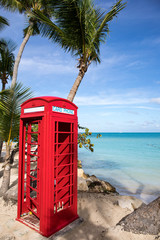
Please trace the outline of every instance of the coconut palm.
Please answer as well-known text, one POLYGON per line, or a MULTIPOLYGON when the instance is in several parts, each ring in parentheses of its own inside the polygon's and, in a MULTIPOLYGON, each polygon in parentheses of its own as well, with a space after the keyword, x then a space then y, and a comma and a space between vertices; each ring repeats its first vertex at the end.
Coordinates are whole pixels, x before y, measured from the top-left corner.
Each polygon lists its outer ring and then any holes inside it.
MULTIPOLYGON (((1 16, 0 17, 0 32, 7 24, 9 26, 8 20, 5 18, 1 16)), ((1 51, 1 46, 3 46, 3 44, 0 40, 0 49, 1 51)))
MULTIPOLYGON (((5 39, 0 39, 0 78, 2 82, 2 90, 6 89, 5 88, 5 86, 8 81, 8 79, 12 77, 13 72, 13 68, 15 60, 15 58, 13 52, 14 51, 16 46, 15 45, 11 40, 9 41, 3 40, 5 39)), ((0 156, 1 158, 1 154, 3 145, 3 141, 0 137, 0 156)))
POLYGON ((6 89, 5 88, 5 86, 8 82, 8 79, 12 77, 14 64, 15 60, 15 57, 13 51, 15 50, 16 46, 11 40, 7 41, 3 39, 0 39, 1 44, 0 53, 0 78, 2 82, 2 90, 6 89))
POLYGON ((45 24, 42 24, 40 30, 43 35, 54 41, 57 41, 66 51, 70 51, 74 56, 78 56, 78 64, 77 66, 79 70, 78 76, 75 81, 69 93, 68 98, 72 102, 80 84, 91 63, 93 62, 100 63, 100 45, 106 41, 106 36, 109 32, 108 23, 125 7, 126 3, 122 3, 122 0, 120 0, 113 6, 109 12, 104 12, 100 9, 97 9, 94 5, 92 0, 63 0, 55 7, 54 5, 54 14, 56 18, 53 22, 45 16, 38 10, 34 11, 34 15, 45 24))
POLYGON ((11 87, 13 87, 15 84, 17 80, 18 69, 21 58, 25 47, 30 37, 36 35, 40 33, 39 31, 39 27, 40 23, 37 19, 32 16, 31 18, 31 15, 32 11, 37 9, 44 14, 44 15, 49 17, 49 9, 47 3, 49 1, 45 0, 0 0, 0 6, 1 6, 10 11, 17 11, 20 13, 27 15, 28 23, 27 27, 24 30, 24 38, 20 47, 19 50, 17 57, 15 61, 13 72, 11 87))
POLYGON ((18 83, 14 86, 14 87, 0 92, 0 116, 1 114, 0 123, 0 137, 5 141, 6 147, 6 155, 5 159, 4 168, 3 178, 2 185, 0 191, 0 195, 1 195, 7 191, 9 187, 10 179, 10 173, 11 165, 9 159, 12 141, 18 139, 19 133, 20 110, 20 105, 26 100, 31 97, 31 93, 30 89, 22 86, 22 84, 18 83))
MULTIPOLYGON (((9 27, 9 24, 6 18, 5 18, 1 16, 0 17, 0 32, 7 24, 9 27)), ((0 157, 1 159, 1 154, 3 143, 2 139, 0 137, 0 157)), ((2 43, 0 39, 0 50, 4 47, 4 43, 3 41, 2 43)))
POLYGON ((0 17, 0 32, 7 24, 9 27, 9 24, 6 18, 5 18, 1 16, 0 17))

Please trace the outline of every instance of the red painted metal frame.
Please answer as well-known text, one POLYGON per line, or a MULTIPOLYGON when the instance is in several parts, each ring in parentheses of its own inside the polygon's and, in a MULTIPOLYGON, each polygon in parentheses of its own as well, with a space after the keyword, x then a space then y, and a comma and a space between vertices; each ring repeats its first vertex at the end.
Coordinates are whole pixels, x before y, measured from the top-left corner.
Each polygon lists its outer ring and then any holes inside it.
POLYGON ((78 218, 77 211, 77 135, 78 133, 77 106, 69 101, 65 99, 54 97, 40 97, 31 99, 22 104, 21 109, 20 129, 19 150, 19 168, 18 191, 18 207, 17 220, 27 225, 47 237, 61 229, 73 221, 78 218), (38 121, 40 128, 38 141, 38 153, 37 162, 39 169, 37 176, 31 177, 30 167, 31 149, 28 144, 31 144, 31 137, 27 138, 27 159, 25 161, 26 128, 26 124, 30 125, 38 121), (27 188, 32 190, 31 183, 31 179, 36 180, 36 187, 39 188, 39 194, 37 198, 30 197, 30 191, 24 193, 25 183, 24 181, 26 172, 25 167, 27 161, 27 188), (35 112, 25 113, 24 109, 36 108, 39 107, 44 107, 44 110, 35 112), (37 202, 37 214, 34 213, 34 209, 29 207, 32 202, 37 202), (65 113, 52 111, 52 106, 66 110, 65 113), (68 109, 74 111, 74 112, 67 113, 68 109), (28 215, 31 211, 32 215, 28 215))

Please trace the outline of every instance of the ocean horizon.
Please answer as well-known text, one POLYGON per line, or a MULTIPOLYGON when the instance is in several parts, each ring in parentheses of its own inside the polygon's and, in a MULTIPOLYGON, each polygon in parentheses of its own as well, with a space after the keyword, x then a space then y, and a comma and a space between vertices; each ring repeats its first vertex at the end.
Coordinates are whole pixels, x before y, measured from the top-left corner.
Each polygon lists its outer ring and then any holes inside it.
POLYGON ((79 152, 79 158, 82 162, 82 167, 86 173, 95 175, 99 178, 103 180, 107 181, 113 185, 121 195, 127 195, 134 196, 142 200, 146 203, 148 203, 160 196, 160 132, 126 132, 120 133, 110 132, 108 133, 104 132, 100 132, 103 137, 96 139, 97 133, 92 133, 91 137, 91 141, 94 145, 94 151, 93 153, 83 148, 78 150, 79 152))

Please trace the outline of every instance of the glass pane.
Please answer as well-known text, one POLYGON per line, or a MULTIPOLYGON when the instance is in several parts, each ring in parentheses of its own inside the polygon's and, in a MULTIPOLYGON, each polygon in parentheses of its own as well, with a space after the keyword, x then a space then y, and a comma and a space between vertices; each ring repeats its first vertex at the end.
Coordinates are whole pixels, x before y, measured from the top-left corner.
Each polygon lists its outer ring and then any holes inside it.
POLYGON ((58 125, 58 131, 63 132, 70 132, 71 131, 70 127, 71 129, 71 123, 61 122, 59 122, 58 125))

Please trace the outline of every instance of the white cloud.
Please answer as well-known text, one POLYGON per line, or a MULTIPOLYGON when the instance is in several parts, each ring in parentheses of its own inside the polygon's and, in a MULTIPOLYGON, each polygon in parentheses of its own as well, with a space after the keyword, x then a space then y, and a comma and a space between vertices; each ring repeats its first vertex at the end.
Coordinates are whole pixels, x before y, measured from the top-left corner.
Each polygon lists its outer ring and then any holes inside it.
POLYGON ((160 128, 160 124, 156 122, 158 121, 155 120, 151 120, 153 121, 145 121, 142 123, 142 127, 147 128, 148 127, 152 127, 160 129, 158 128, 160 128))
POLYGON ((112 55, 112 57, 105 58, 107 57, 102 58, 102 62, 100 66, 100 68, 104 68, 104 66, 108 68, 114 67, 118 65, 123 65, 124 62, 128 61, 129 56, 124 54, 123 55, 115 54, 113 56, 113 52, 112 55))
POLYGON ((141 68, 143 65, 144 67, 144 62, 138 60, 134 60, 136 61, 133 61, 126 65, 126 67, 132 68, 130 67, 135 67, 138 68, 136 67, 141 68))
POLYGON ((128 121, 125 123, 129 124, 133 125, 137 123, 136 122, 132 120, 128 121))
POLYGON ((150 107, 146 106, 135 106, 135 108, 140 109, 153 110, 157 110, 155 111, 159 110, 158 111, 160 110, 159 108, 150 107))
POLYGON ((155 103, 160 104, 160 98, 153 98, 152 97, 151 102, 155 103))
POLYGON ((21 61, 20 67, 20 71, 31 71, 35 74, 41 75, 54 74, 71 74, 75 72, 76 72, 76 70, 74 66, 70 64, 69 64, 64 61, 64 63, 60 62, 58 64, 56 60, 43 60, 37 57, 38 58, 23 58, 21 61))
POLYGON ((128 110, 127 113, 134 115, 139 115, 139 112, 128 110))
POLYGON ((103 112, 99 114, 99 116, 106 117, 107 117, 113 114, 112 112, 103 112))
POLYGON ((160 44, 160 37, 155 37, 157 38, 146 38, 143 40, 141 42, 142 45, 156 45, 160 44))
POLYGON ((130 93, 127 93, 129 94, 116 95, 108 96, 100 95, 80 97, 75 97, 75 103, 78 105, 82 105, 87 106, 92 105, 96 106, 97 105, 105 106, 110 105, 127 105, 138 104, 147 103, 150 101, 146 98, 139 98, 136 96, 131 96, 134 94, 130 93))

